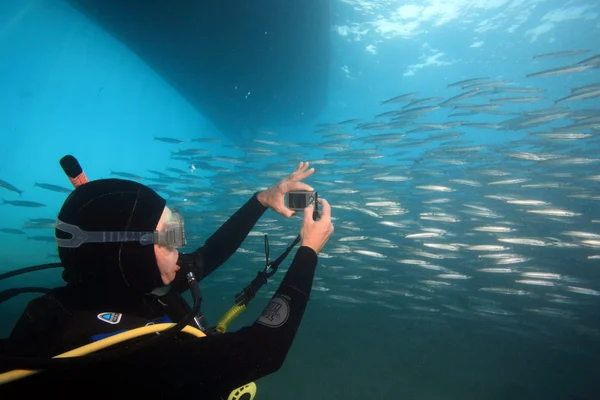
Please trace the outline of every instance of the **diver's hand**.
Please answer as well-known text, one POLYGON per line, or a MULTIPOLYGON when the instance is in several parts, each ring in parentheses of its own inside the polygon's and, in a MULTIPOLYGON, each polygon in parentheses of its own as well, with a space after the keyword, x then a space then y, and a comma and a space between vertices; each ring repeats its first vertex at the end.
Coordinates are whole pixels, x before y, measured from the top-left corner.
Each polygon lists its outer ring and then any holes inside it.
POLYGON ((331 220, 331 208, 328 202, 323 199, 318 199, 319 204, 321 204, 322 210, 320 213, 320 219, 316 221, 313 218, 314 206, 310 205, 304 209, 304 217, 301 232, 301 246, 307 246, 313 249, 318 255, 329 239, 334 230, 331 220))
POLYGON ((285 207, 284 199, 284 195, 290 191, 314 191, 314 189, 308 185, 301 182, 304 179, 314 173, 314 168, 308 169, 309 163, 307 162, 301 162, 295 171, 271 187, 258 194, 258 199, 261 204, 288 218, 289 218, 297 213, 285 207))

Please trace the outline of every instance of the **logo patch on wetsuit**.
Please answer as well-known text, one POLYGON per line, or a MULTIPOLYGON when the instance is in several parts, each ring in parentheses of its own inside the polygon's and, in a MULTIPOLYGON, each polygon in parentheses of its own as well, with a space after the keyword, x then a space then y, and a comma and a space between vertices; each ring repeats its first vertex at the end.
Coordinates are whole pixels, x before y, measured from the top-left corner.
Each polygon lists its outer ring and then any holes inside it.
POLYGON ((271 301, 267 306, 260 317, 258 318, 257 322, 262 324, 266 326, 277 328, 283 325, 287 320, 289 316, 289 303, 285 298, 281 297, 274 297, 271 301))
POLYGON ((118 313, 106 312, 105 312, 98 314, 97 317, 100 321, 115 325, 119 323, 121 320, 122 314, 118 313))

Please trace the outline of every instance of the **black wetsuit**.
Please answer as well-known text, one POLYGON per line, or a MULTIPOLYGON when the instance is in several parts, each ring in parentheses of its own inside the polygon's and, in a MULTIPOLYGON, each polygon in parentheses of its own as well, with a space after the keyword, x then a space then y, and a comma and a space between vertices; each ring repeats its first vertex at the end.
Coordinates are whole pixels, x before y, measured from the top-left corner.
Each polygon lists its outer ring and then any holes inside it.
MULTIPOLYGON (((317 262, 317 255, 310 247, 300 247, 275 295, 256 322, 235 332, 197 338, 181 332, 175 338, 122 357, 61 371, 50 370, 0 386, 0 397, 8 399, 7 394, 27 398, 33 394, 65 396, 117 398, 144 395, 169 398, 189 393, 196 399, 226 398, 233 389, 277 371, 281 366, 290 348, 306 308, 317 262)), ((178 321, 189 309, 179 294, 187 289, 184 280, 173 283, 171 293, 159 299, 153 296, 130 296, 111 293, 110 288, 83 288, 69 285, 55 289, 49 294, 31 301, 7 340, 2 345, 4 354, 16 356, 50 357, 89 343, 120 331, 166 320, 178 321), (113 312, 113 324, 101 321, 99 314, 113 312)), ((202 257, 202 271, 195 271, 200 281, 225 262, 239 247, 266 209, 257 199, 256 194, 195 252, 202 257)), ((2 373, 8 369, 2 365, 2 373)))

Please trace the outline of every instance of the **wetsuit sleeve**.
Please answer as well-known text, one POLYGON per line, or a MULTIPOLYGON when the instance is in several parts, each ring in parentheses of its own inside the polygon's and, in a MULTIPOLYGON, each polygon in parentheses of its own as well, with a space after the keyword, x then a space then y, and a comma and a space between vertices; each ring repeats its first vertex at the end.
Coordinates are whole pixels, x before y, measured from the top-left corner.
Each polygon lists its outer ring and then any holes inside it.
POLYGON ((262 205, 257 198, 258 191, 206 241, 204 246, 196 251, 201 254, 203 261, 203 274, 200 279, 206 277, 231 257, 241 245, 249 233, 260 218, 268 208, 262 205))
MULTIPOLYGON (((268 208, 262 205, 257 198, 258 191, 208 239, 203 246, 195 250, 193 253, 197 260, 196 265, 202 265, 202 270, 194 271, 197 279, 200 280, 206 277, 229 259, 241 245, 256 223, 268 208)), ((188 286, 185 279, 177 279, 172 285, 173 289, 182 292, 187 290, 188 286)))
MULTIPOLYGON (((203 394, 211 393, 205 398, 226 398, 230 391, 252 381, 259 379, 276 371, 281 367, 296 335, 308 302, 317 263, 317 256, 314 250, 308 247, 300 247, 297 252, 293 261, 277 291, 258 319, 251 325, 234 332, 211 336, 197 340, 165 344, 152 358, 151 365, 160 365, 163 369, 171 371, 180 385, 192 387, 201 382, 203 394)), ((133 362, 144 364, 143 355, 140 359, 133 362)))

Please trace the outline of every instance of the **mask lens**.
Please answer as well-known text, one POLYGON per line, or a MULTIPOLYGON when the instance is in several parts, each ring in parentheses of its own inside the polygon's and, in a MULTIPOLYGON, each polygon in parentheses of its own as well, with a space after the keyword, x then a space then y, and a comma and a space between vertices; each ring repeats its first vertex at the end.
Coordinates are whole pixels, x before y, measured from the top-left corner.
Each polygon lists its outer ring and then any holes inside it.
POLYGON ((166 221, 164 227, 164 231, 159 234, 160 239, 158 244, 170 247, 179 248, 185 247, 186 244, 183 219, 181 215, 177 210, 173 210, 170 217, 168 221, 166 221))

